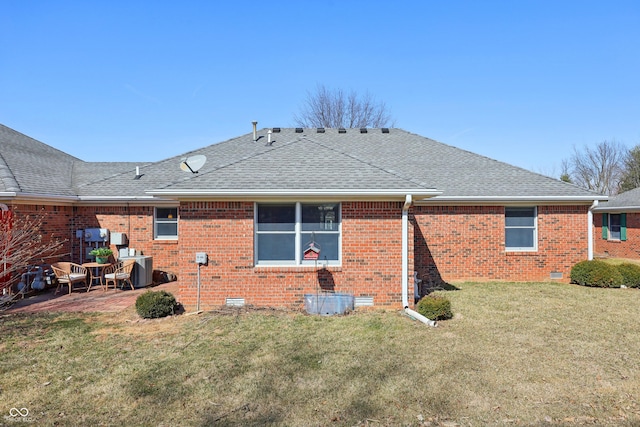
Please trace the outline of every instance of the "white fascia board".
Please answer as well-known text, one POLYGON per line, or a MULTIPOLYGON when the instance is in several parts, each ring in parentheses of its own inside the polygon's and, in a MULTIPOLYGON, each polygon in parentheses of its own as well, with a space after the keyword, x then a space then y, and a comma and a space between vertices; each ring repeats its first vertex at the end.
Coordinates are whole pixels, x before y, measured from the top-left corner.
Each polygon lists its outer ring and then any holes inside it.
POLYGON ((312 198, 333 198, 342 200, 349 199, 383 199, 404 200, 407 194, 411 194, 415 198, 423 199, 433 197, 441 194, 441 192, 434 189, 388 190, 357 190, 328 189, 324 190, 270 190, 266 191, 262 190, 191 190, 187 191, 181 190, 156 190, 148 191, 147 194, 182 199, 184 200, 189 199, 246 199, 255 200, 260 199, 287 198, 291 199, 312 198))
POLYGON ((593 209, 593 212, 600 213, 614 213, 635 212, 640 211, 640 206, 635 205, 637 206, 618 206, 614 207, 598 206, 599 207, 593 209))
POLYGON ((98 204, 103 205, 120 205, 124 204, 145 205, 169 205, 173 206, 177 203, 172 199, 157 198, 152 196, 136 196, 128 197, 118 196, 102 197, 84 196, 78 198, 78 202, 76 204, 80 206, 87 205, 94 205, 98 204))
POLYGON ((72 204, 77 201, 77 197, 73 196, 56 196, 48 194, 22 193, 8 192, 0 192, 0 200, 9 200, 16 203, 23 204, 31 204, 62 205, 72 204))
POLYGON ((555 203, 567 204, 578 203, 591 204, 595 200, 607 200, 607 196, 577 196, 573 197, 567 196, 495 196, 479 197, 475 196, 463 197, 445 197, 436 197, 426 200, 414 200, 414 204, 419 205, 457 204, 466 205, 496 203, 505 204, 540 203, 544 204, 555 203))

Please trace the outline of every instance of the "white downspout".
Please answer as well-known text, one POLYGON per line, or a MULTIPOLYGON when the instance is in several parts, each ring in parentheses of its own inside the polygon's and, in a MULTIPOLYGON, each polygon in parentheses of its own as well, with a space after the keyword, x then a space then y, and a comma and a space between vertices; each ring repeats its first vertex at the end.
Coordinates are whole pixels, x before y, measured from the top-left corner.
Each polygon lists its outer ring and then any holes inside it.
POLYGON ((427 318, 419 313, 409 308, 408 299, 408 289, 409 285, 408 280, 409 277, 408 272, 408 211, 412 204, 412 195, 406 195, 405 202, 402 209, 402 303, 406 314, 415 319, 433 327, 437 326, 436 322, 427 318))
POLYGON ((593 214, 592 210, 597 207, 599 202, 598 200, 594 200, 588 212, 588 260, 593 260, 593 251, 594 253, 593 246, 593 214))

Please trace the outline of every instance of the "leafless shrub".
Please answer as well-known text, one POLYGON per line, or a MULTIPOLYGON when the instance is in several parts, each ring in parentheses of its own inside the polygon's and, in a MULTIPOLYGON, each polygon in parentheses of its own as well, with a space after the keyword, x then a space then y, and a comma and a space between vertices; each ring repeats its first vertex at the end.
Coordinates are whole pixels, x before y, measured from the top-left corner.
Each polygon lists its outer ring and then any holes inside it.
POLYGON ((24 271, 29 265, 45 263, 48 258, 59 255, 65 241, 53 235, 46 235, 43 230, 44 214, 39 213, 23 215, 19 215, 14 211, 2 211, 0 215, 0 288, 6 288, 12 285, 20 272, 24 271))

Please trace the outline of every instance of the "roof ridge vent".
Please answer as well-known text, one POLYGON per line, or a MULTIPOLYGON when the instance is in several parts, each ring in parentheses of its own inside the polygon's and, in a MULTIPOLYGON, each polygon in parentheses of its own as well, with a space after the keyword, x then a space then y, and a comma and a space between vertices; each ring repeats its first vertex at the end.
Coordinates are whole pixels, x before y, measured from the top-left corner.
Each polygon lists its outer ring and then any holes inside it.
POLYGON ((279 133, 281 132, 281 128, 279 127, 275 127, 272 129, 273 133, 279 133))
POLYGON ((389 133, 389 128, 381 128, 381 132, 384 133, 389 133))
POLYGON ((361 127, 360 129, 360 133, 366 133, 368 132, 366 127, 361 127))
POLYGON ((303 129, 301 128, 295 128, 295 133, 303 133, 303 129))
POLYGON ((325 129, 324 127, 321 127, 317 128, 317 133, 325 133, 325 129))
POLYGON ((346 129, 344 127, 340 127, 338 130, 338 133, 346 133, 346 129))

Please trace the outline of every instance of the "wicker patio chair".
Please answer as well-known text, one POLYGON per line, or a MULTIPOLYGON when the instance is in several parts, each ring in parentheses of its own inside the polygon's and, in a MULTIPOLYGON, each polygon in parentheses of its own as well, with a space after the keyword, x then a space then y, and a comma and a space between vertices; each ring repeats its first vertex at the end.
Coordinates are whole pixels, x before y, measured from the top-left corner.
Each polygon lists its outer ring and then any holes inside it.
POLYGON ((132 272, 136 261, 135 259, 129 259, 120 261, 104 269, 104 277, 106 289, 108 290, 110 282, 114 284, 114 290, 116 289, 119 281, 122 289, 124 287, 124 283, 128 283, 132 290, 135 290, 131 278, 132 272))
POLYGON ((87 286, 87 277, 88 273, 87 269, 78 264, 70 262, 59 262, 51 264, 51 267, 57 279, 57 285, 55 293, 58 293, 64 283, 69 286, 69 295, 72 291, 73 285, 77 283, 83 283, 87 286))

